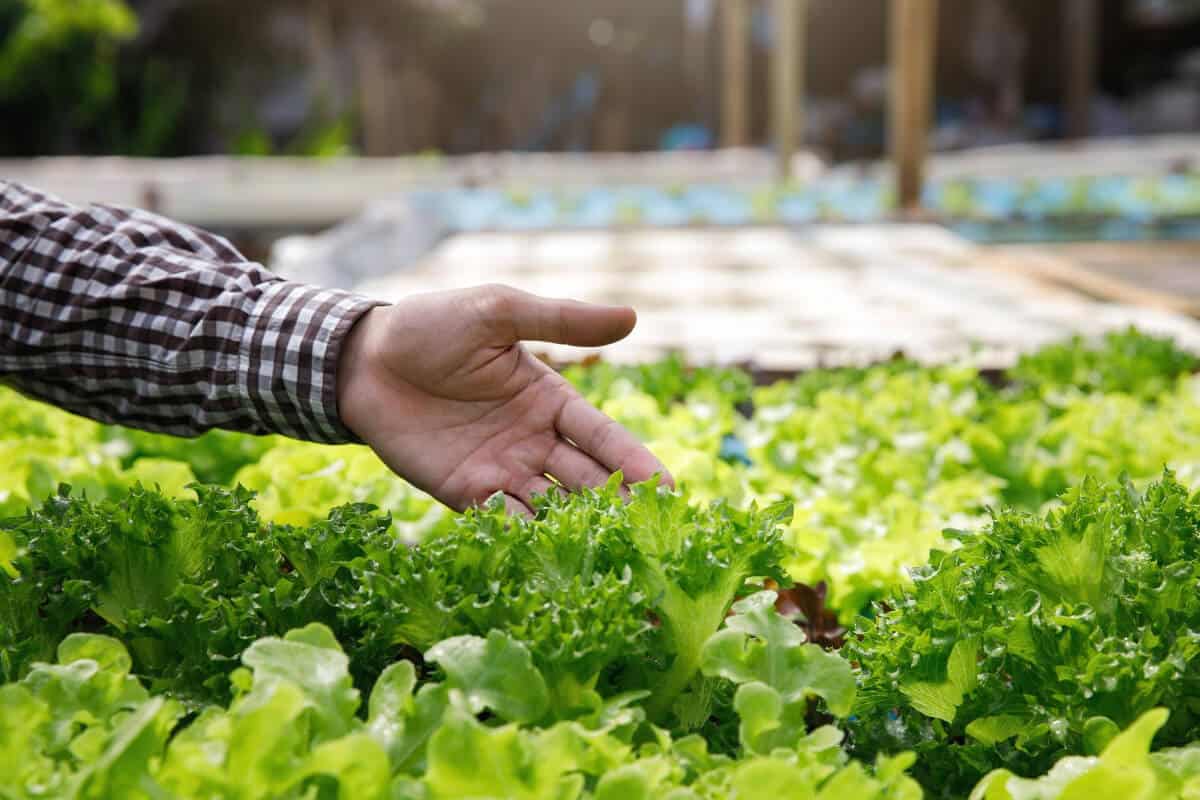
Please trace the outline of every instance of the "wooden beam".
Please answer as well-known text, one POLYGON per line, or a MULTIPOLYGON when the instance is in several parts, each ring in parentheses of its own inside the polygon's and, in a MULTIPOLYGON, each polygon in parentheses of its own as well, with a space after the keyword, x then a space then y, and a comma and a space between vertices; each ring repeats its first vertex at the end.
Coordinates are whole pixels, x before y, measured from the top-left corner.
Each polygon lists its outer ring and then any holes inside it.
POLYGON ((772 57, 772 119, 773 137, 778 157, 780 178, 785 181, 791 178, 793 158, 799 144, 802 140, 805 127, 803 101, 805 87, 806 37, 808 0, 774 0, 774 20, 776 35, 772 57))
POLYGON ((890 38, 891 86, 889 109, 889 134, 891 151, 896 171, 896 188, 899 208, 902 213, 920 212, 928 147, 929 130, 932 124, 937 33, 938 0, 891 0, 890 38))
MULTIPOLYGON (((1024 275, 1048 284, 1066 287, 1087 296, 1108 302, 1153 309, 1200 318, 1200 303, 1186 294, 1174 294, 1146 287, 1087 268, 1085 260, 1087 245, 1058 246, 1052 250, 1038 246, 1023 245, 981 247, 981 265, 1024 275)), ((1111 258, 1130 246, 1105 243, 1103 247, 1106 255, 1111 258)))
POLYGON ((1063 24, 1065 67, 1065 131, 1068 138, 1075 139, 1085 138, 1090 134, 1091 110, 1095 88, 1098 44, 1097 40, 1100 31, 1099 4, 1094 0, 1065 0, 1063 24))
POLYGON ((723 24, 723 80, 721 134, 722 145, 726 147, 743 147, 749 144, 750 59, 749 44, 750 8, 748 0, 721 0, 723 24))

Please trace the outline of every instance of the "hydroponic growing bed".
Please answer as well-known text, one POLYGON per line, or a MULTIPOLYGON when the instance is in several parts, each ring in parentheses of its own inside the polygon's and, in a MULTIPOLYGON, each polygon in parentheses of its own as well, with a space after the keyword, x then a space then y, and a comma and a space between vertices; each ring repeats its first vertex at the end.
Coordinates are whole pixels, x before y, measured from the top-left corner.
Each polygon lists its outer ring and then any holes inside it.
POLYGON ((919 798, 1185 798, 1200 786, 1200 497, 1200 384, 1194 359, 1168 343, 1128 331, 1092 345, 1074 341, 1028 357, 996 382, 969 366, 923 367, 900 361, 865 369, 814 372, 762 389, 737 370, 688 370, 676 360, 636 368, 574 367, 569 375, 589 397, 649 441, 677 474, 679 492, 642 484, 626 503, 615 483, 578 496, 545 498, 534 520, 507 519, 496 507, 453 516, 388 473, 368 451, 214 433, 192 443, 92 424, 8 393, 0 394, 0 739, 5 757, 0 797, 241 798, 919 798))
MULTIPOLYGON (((700 183, 669 186, 641 185, 594 186, 585 188, 493 188, 447 189, 413 192, 412 201, 457 233, 490 230, 605 229, 617 226, 673 227, 694 225, 739 226, 754 224, 802 225, 823 222, 871 222, 891 218, 895 208, 894 188, 885 180, 838 177, 801 185, 700 183)), ((1200 217, 1200 175, 1182 173, 1156 176, 1082 176, 1071 178, 972 178, 930 181, 922 199, 924 207, 977 237, 1000 223, 1021 225, 1026 236, 1054 239, 1054 232, 1082 225, 1101 238, 1137 238, 1139 231, 1193 230, 1200 217)))

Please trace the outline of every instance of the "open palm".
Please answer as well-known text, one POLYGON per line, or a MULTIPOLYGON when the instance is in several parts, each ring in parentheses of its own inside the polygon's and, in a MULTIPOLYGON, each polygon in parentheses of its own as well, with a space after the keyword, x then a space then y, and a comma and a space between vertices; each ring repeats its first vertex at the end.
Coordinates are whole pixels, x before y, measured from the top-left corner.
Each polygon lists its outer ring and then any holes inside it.
POLYGON ((637 321, 633 310, 542 298, 499 285, 466 290, 420 295, 369 312, 355 327, 344 345, 338 376, 339 412, 348 428, 370 445, 393 470, 446 504, 460 510, 502 491, 511 511, 528 514, 531 497, 555 488, 552 479, 567 489, 601 485, 618 469, 633 483, 659 474, 671 481, 664 466, 626 430, 586 402, 566 380, 533 356, 519 343, 532 340, 595 348, 627 337, 637 321))

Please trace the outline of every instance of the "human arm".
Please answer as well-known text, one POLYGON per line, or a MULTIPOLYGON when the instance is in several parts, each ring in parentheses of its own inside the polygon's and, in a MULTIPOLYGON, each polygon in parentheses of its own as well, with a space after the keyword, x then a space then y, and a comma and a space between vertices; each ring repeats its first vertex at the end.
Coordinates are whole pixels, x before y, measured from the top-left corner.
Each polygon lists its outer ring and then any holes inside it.
POLYGON ((0 182, 0 380, 27 394, 94 419, 187 437, 218 427, 255 434, 276 433, 314 441, 339 442, 352 438, 336 413, 335 373, 341 343, 356 321, 377 303, 362 297, 285 281, 246 259, 224 239, 144 212, 106 206, 74 206, 17 184, 0 182))
POLYGON ((649 477, 663 466, 624 431, 586 403, 563 380, 520 348, 519 339, 536 338, 596 346, 623 337, 633 327, 633 311, 543 300, 496 287, 411 298, 389 308, 362 296, 287 282, 246 259, 223 239, 144 212, 102 206, 76 207, 15 184, 0 182, 0 379, 26 393, 99 420, 188 436, 216 427, 259 434, 276 433, 321 442, 367 441, 399 473, 457 509, 502 490, 517 511, 527 506, 531 492, 549 488, 547 472, 569 488, 596 483, 619 467, 631 481, 649 477))

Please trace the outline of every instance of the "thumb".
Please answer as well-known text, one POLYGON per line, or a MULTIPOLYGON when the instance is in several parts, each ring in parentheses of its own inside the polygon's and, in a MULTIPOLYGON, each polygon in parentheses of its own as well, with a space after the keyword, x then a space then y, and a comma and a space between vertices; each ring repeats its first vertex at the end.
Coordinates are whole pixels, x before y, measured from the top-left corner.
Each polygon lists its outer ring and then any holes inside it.
POLYGON ((597 347, 613 343, 627 337, 636 325, 636 313, 631 307, 589 304, 571 300, 546 298, 508 287, 496 287, 487 291, 494 293, 489 304, 490 321, 513 342, 526 340, 555 343, 581 347, 597 347))

